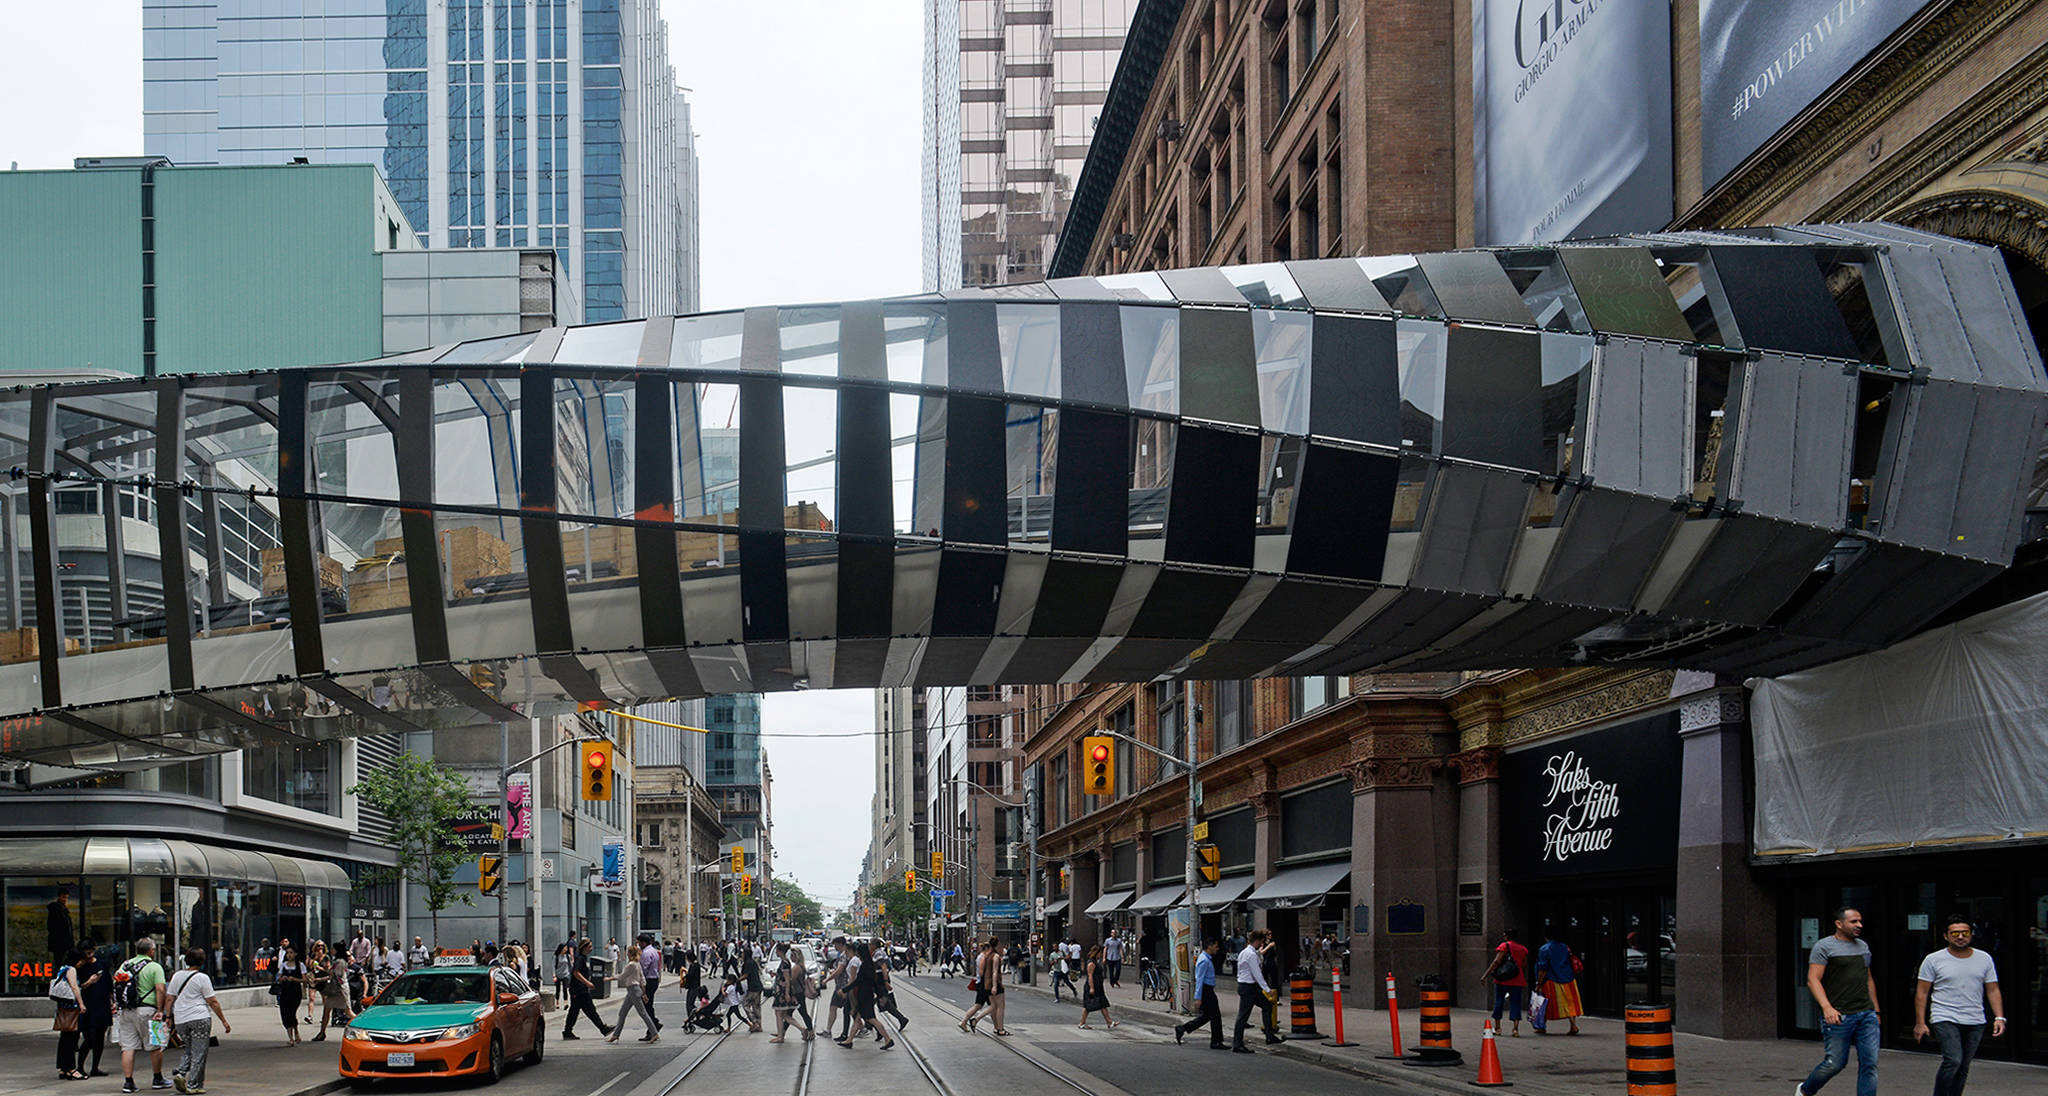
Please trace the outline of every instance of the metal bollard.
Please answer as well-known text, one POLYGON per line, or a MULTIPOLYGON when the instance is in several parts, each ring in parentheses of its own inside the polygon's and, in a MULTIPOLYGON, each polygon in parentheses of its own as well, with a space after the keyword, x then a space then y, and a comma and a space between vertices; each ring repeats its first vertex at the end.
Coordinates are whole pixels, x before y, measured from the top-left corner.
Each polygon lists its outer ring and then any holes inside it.
POLYGON ((1665 1004, 1636 1004, 1625 1009, 1626 1071, 1626 1089, 1629 1096, 1677 1096, 1671 1005, 1665 1004))
POLYGON ((1421 992, 1420 1046, 1413 1048, 1416 1057, 1407 1060, 1410 1065, 1435 1066, 1462 1065, 1462 1057, 1453 1047, 1449 1000, 1450 994, 1437 975, 1425 975, 1416 982, 1421 992))
POLYGON ((1291 1024, 1289 1038, 1311 1040, 1325 1038, 1316 1028, 1313 998, 1313 970, 1305 968, 1292 972, 1290 976, 1291 1024))

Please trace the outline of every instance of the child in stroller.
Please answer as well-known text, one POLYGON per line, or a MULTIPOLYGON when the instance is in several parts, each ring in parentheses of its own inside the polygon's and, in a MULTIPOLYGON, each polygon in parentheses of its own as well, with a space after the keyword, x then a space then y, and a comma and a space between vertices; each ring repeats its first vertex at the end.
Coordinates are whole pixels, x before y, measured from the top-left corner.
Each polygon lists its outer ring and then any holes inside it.
POLYGON ((726 1028, 726 1020, 720 1013, 725 1004, 720 995, 705 995, 692 1002, 692 1007, 686 1023, 686 1030, 709 1032, 723 1032, 726 1028))

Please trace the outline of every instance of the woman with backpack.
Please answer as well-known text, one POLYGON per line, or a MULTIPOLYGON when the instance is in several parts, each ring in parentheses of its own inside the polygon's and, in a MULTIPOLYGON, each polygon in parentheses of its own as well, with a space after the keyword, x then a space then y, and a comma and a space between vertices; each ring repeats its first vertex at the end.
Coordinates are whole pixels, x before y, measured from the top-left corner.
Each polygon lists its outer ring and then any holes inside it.
POLYGON ((54 1028, 59 1034, 56 1064, 60 1080, 85 1079, 87 1075, 77 1068, 84 995, 77 976, 76 964, 79 960, 79 950, 71 947, 63 957, 63 961, 49 985, 48 994, 56 1010, 54 1028))
POLYGON ((346 984, 348 966, 345 952, 340 949, 330 950, 324 941, 317 941, 311 961, 313 986, 321 996, 321 1012, 315 1035, 311 1041, 325 1041, 326 1030, 334 1020, 339 1019, 344 1026, 352 1017, 348 1003, 346 984))

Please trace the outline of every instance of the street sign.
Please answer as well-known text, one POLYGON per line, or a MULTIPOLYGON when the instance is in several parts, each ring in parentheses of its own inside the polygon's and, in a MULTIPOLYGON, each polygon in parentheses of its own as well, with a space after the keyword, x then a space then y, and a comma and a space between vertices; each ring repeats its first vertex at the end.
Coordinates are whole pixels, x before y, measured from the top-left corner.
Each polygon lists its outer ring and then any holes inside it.
POLYGON ((945 892, 941 893, 935 892, 932 897, 931 910, 936 915, 943 914, 944 910, 944 897, 953 892, 945 892))
POLYGON ((1206 820, 1194 826, 1192 832, 1192 840, 1197 841, 1206 841, 1209 836, 1209 824, 1206 820))
POLYGON ((945 898, 954 896, 956 892, 950 889, 945 890, 934 890, 930 892, 934 898, 945 898))

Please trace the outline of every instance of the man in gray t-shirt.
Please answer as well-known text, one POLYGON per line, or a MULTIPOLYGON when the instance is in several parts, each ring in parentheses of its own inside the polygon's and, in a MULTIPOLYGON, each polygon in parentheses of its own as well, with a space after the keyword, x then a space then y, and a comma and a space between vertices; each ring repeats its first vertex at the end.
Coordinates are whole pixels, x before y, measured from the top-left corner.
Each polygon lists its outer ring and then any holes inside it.
POLYGON ((1858 1061, 1857 1096, 1876 1096, 1881 1024, 1869 945, 1862 940, 1863 914, 1849 906, 1835 910, 1835 933, 1818 941, 1809 955, 1806 984, 1821 1012, 1824 1057, 1795 1091, 1795 1096, 1816 1096, 1846 1065, 1852 1049, 1858 1061))
POLYGON ((1948 947, 1925 956, 1917 974, 1915 1038, 1923 1041, 1932 1030, 1944 1056, 1934 1084, 1934 1096, 1961 1096, 1986 1023, 1985 1002, 1988 996, 1992 1010, 1990 1035, 2003 1035, 2006 1023, 1995 965, 1989 954, 1972 948, 1973 926, 1966 916, 1951 916, 1943 926, 1948 947))

